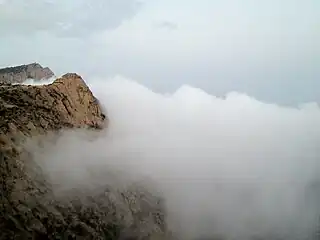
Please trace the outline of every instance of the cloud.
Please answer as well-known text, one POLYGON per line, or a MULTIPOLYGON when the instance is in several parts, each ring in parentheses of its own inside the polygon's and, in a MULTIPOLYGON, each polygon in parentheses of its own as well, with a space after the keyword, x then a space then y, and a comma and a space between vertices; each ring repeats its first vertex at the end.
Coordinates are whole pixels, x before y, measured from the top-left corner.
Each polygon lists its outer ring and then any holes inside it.
POLYGON ((97 0, 89 1, 83 0, 77 1, 73 0, 69 1, 64 1, 60 0, 54 1, 48 0, 44 1, 32 0, 28 1, 16 0, 10 1, 2 1, 0 11, 0 31, 2 35, 15 34, 23 34, 28 35, 43 31, 50 31, 59 36, 65 36, 72 37, 85 36, 93 32, 116 28, 125 20, 133 17, 140 7, 140 2, 133 0, 97 0))
POLYGON ((99 138, 86 141, 83 135, 67 134, 55 145, 42 149, 46 155, 39 155, 39 161, 56 186, 70 187, 104 184, 114 177, 110 172, 121 172, 115 175, 120 178, 132 176, 136 179, 150 177, 157 183, 166 200, 169 215, 168 222, 170 227, 185 240, 222 235, 229 239, 275 239, 294 240, 309 239, 306 235, 314 233, 320 211, 319 173, 320 109, 316 104, 310 104, 296 108, 282 107, 272 104, 266 104, 241 93, 233 92, 221 98, 208 94, 202 90, 185 85, 173 93, 159 94, 131 80, 118 77, 114 79, 102 80, 87 79, 88 84, 108 112, 110 123, 109 129, 99 138), (91 174, 95 172, 103 174, 91 174))
MULTIPOLYGON (((320 37, 318 29, 319 15, 317 11, 319 3, 314 1, 278 1, 274 0, 254 2, 250 1, 203 1, 199 3, 192 1, 143 1, 143 7, 140 12, 134 0, 116 0, 113 6, 109 8, 112 14, 92 14, 104 12, 98 6, 94 12, 84 6, 84 1, 66 1, 58 0, 52 3, 32 0, 24 2, 25 6, 17 0, 7 0, 5 6, 0 6, 0 41, 1 49, 0 66, 25 64, 31 62, 38 62, 49 67, 59 75, 70 71, 78 73, 83 76, 94 74, 101 76, 120 74, 131 77, 159 91, 171 91, 183 83, 189 83, 220 96, 231 90, 242 91, 270 102, 293 105, 309 101, 319 101, 320 91, 319 81, 320 71, 318 64, 320 60, 320 37), (118 19, 116 23, 120 24, 120 19, 130 19, 125 13, 132 12, 131 19, 122 23, 118 28, 111 31, 100 31, 108 21, 97 21, 97 19, 118 19), (178 24, 178 30, 173 31, 156 25, 167 21, 178 24), (88 15, 90 20, 78 20, 88 15), (20 12, 17 16, 8 11, 20 12), (46 7, 51 4, 56 7, 46 7), (72 36, 80 38, 68 38, 72 36)), ((92 0, 92 8, 99 1, 92 0)), ((112 2, 107 0, 103 5, 112 2)))
POLYGON ((156 24, 154 25, 158 28, 162 28, 170 30, 174 30, 178 29, 178 25, 176 23, 168 21, 164 21, 156 24))

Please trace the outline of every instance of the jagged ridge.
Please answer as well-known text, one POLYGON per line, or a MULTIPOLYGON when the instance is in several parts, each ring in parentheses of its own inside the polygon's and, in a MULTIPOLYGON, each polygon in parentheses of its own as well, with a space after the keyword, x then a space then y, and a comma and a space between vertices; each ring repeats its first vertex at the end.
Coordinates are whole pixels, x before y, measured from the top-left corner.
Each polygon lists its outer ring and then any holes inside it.
POLYGON ((43 68, 39 63, 32 63, 30 64, 17 66, 4 68, 0 69, 0 82, 5 83, 21 83, 30 78, 37 80, 48 79, 54 76, 54 73, 47 67, 43 68))

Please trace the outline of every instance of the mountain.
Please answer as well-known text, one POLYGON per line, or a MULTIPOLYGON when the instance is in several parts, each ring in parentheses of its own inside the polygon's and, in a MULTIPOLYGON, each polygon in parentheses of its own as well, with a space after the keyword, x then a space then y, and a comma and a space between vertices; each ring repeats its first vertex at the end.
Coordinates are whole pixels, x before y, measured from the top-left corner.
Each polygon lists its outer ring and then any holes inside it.
POLYGON ((30 64, 17 66, 4 68, 0 69, 0 82, 5 83, 21 83, 30 78, 37 80, 48 79, 54 76, 54 73, 47 67, 43 68, 40 64, 36 63, 32 63, 30 64))
POLYGON ((169 239, 166 228, 164 204, 161 198, 153 195, 149 190, 139 186, 129 186, 123 190, 118 190, 110 186, 101 186, 95 190, 77 189, 67 192, 65 197, 58 196, 54 193, 53 186, 39 166, 33 162, 34 153, 26 147, 29 140, 37 140, 39 149, 46 144, 54 144, 54 140, 63 137, 61 133, 79 129, 89 136, 99 137, 97 133, 108 129, 109 118, 82 78, 76 74, 70 73, 55 80, 52 84, 35 86, 25 85, 0 84, 0 239, 128 239, 169 239))

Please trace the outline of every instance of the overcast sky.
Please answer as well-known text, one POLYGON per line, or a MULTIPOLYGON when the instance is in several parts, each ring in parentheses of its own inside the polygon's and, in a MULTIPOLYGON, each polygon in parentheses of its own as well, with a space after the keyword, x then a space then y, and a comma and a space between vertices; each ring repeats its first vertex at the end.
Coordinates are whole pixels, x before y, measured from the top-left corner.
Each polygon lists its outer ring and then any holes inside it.
POLYGON ((157 91, 172 91, 184 84, 190 84, 203 89, 212 94, 221 95, 231 91, 244 92, 261 100, 283 104, 295 104, 312 101, 320 101, 320 0, 314 0, 143 0, 139 1, 131 0, 46 0, 0 0, 0 66, 15 65, 36 62, 49 67, 58 75, 68 72, 77 72, 89 81, 92 76, 105 77, 120 75, 133 79, 157 91))

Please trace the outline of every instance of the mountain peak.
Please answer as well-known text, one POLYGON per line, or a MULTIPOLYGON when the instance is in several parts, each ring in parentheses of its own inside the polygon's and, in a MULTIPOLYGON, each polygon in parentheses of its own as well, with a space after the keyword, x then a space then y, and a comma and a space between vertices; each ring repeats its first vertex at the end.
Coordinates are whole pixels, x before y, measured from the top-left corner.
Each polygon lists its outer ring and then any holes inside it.
POLYGON ((54 76, 54 74, 50 68, 46 67, 42 67, 39 63, 35 62, 30 64, 29 64, 3 68, 0 69, 0 82, 5 83, 21 83, 25 81, 26 80, 31 78, 35 80, 39 80, 48 79, 54 76))

